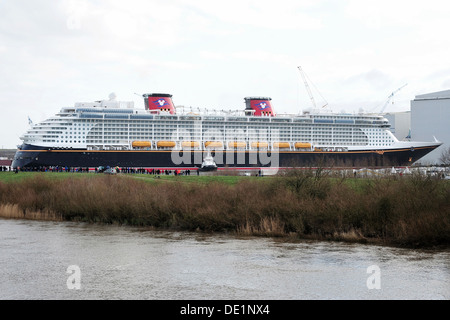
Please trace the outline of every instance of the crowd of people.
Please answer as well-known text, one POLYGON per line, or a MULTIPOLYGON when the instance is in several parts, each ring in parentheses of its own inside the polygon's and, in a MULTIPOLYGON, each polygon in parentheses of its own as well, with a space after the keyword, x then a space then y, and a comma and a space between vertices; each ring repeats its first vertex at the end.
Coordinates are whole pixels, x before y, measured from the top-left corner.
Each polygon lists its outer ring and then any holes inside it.
POLYGON ((168 169, 163 170, 161 169, 137 168, 131 168, 127 167, 123 168, 116 167, 114 168, 109 168, 115 171, 117 173, 136 173, 141 174, 162 175, 190 175, 191 171, 190 169, 181 170, 179 169, 168 170, 168 169))
POLYGON ((78 167, 56 166, 52 166, 28 167, 16 168, 6 167, 2 166, 4 167, 0 167, 0 171, 5 171, 26 172, 74 172, 87 173, 91 172, 100 173, 106 172, 107 173, 147 174, 158 175, 191 175, 191 169, 174 169, 170 170, 166 169, 137 168, 125 167, 104 167, 102 166, 93 168, 91 167, 78 167))

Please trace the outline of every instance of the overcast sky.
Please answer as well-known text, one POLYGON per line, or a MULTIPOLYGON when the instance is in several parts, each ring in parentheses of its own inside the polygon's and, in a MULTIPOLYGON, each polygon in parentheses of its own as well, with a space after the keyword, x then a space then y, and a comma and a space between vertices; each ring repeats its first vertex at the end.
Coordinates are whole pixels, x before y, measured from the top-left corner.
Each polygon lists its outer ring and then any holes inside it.
POLYGON ((141 0, 0 0, 0 148, 14 148, 22 142, 18 137, 28 129, 28 116, 36 123, 54 115, 61 107, 72 106, 76 102, 106 99, 113 91, 119 100, 134 101, 136 107, 144 108, 142 94, 156 92, 173 94, 173 104, 212 109, 243 109, 245 96, 267 96, 272 98, 272 105, 277 113, 295 113, 313 107, 297 66, 306 71, 317 107, 328 103, 327 108, 337 112, 377 111, 382 109, 390 94, 400 88, 385 111, 406 111, 410 109, 410 102, 416 95, 450 89, 450 8, 448 1, 384 0, 229 0, 141 0))

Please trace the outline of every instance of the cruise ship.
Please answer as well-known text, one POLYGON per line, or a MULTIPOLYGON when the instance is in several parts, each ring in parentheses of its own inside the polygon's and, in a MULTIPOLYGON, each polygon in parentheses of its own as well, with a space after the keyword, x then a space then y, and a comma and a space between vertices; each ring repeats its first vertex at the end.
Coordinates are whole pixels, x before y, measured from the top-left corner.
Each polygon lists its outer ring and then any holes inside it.
POLYGON ((118 101, 113 93, 108 99, 91 102, 76 102, 73 107, 63 107, 57 114, 37 124, 30 124, 30 129, 20 138, 23 142, 18 148, 12 164, 13 168, 24 169, 54 167, 87 168, 107 167, 174 170, 179 169, 200 169, 205 158, 212 158, 218 169, 253 169, 299 167, 389 167, 409 166, 442 144, 434 138, 432 142, 400 141, 392 134, 388 120, 379 114, 340 114, 328 112, 304 112, 297 114, 276 114, 271 97, 245 96, 241 110, 197 110, 174 106, 171 94, 163 93, 143 93, 144 107, 136 108, 134 102, 118 101))

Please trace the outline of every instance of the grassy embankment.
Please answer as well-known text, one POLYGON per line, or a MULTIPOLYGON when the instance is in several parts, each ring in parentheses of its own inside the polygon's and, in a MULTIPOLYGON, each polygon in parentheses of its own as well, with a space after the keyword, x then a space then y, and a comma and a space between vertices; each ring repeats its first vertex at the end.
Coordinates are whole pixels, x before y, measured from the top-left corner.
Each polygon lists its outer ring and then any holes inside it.
POLYGON ((450 182, 421 176, 358 179, 326 176, 323 172, 314 173, 308 170, 294 170, 283 176, 272 177, 214 176, 163 176, 159 179, 148 175, 114 175, 71 173, 0 173, 0 217, 10 218, 64 220, 122 224, 166 229, 214 232, 231 232, 243 235, 277 236, 294 238, 383 243, 405 246, 448 246, 450 242, 450 182))

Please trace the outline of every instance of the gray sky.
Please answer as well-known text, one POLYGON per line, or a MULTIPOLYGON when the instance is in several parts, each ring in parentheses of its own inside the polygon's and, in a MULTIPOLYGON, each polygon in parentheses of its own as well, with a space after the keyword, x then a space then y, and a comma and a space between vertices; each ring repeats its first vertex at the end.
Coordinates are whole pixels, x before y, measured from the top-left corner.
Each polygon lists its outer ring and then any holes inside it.
POLYGON ((311 81, 310 85, 317 105, 327 104, 335 112, 377 111, 381 109, 391 93, 408 84, 395 94, 386 111, 404 111, 410 109, 410 102, 416 95, 450 89, 450 6, 443 0, 416 1, 390 0, 231 0, 224 1, 204 0, 62 0, 1 0, 0 5, 0 148, 14 148, 22 142, 18 137, 28 129, 28 116, 36 123, 77 102, 107 99, 111 92, 115 92, 118 100, 135 101, 135 107, 144 107, 143 100, 138 94, 157 92, 172 94, 175 105, 215 109, 243 109, 245 96, 270 96, 276 113, 296 113, 312 106, 297 66, 301 66, 311 81))

